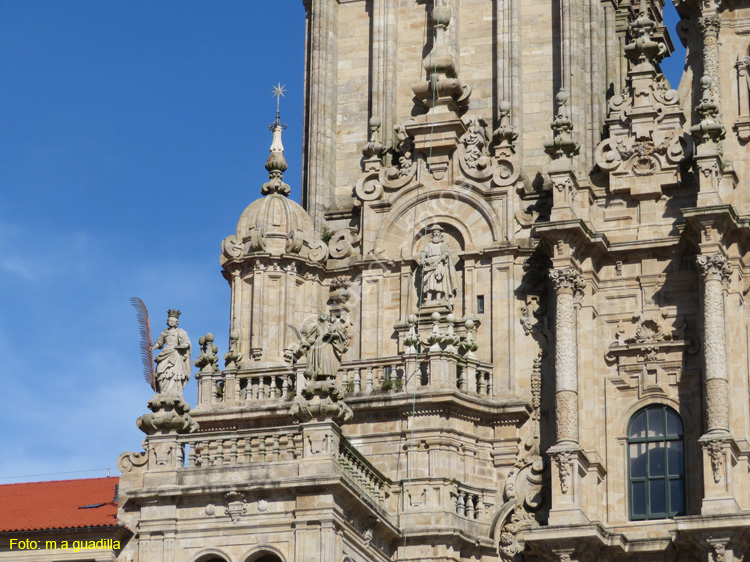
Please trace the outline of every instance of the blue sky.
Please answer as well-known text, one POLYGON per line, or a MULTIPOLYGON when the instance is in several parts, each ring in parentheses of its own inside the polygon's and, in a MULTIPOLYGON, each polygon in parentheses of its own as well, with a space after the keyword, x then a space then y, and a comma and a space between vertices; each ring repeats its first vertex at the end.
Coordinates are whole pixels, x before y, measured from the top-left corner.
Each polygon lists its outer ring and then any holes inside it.
MULTIPOLYGON (((299 201, 304 49, 304 10, 301 0, 252 1, 136 0, 103 2, 91 0, 0 0, 0 283, 0 349, 3 396, 0 408, 0 482, 103 476, 123 450, 139 450, 143 435, 134 424, 152 393, 141 377, 137 323, 128 298, 139 295, 148 305, 156 335, 164 325, 167 307, 182 309, 181 326, 189 332, 196 352, 198 337, 210 330, 216 335, 222 356, 226 349, 230 292, 218 264, 221 239, 233 232, 244 207, 261 194, 275 105, 269 91, 277 81, 287 85, 288 95, 282 102, 282 118, 289 126, 284 136, 292 196, 299 201)), ((192 379, 185 394, 195 404, 196 385, 192 379)))

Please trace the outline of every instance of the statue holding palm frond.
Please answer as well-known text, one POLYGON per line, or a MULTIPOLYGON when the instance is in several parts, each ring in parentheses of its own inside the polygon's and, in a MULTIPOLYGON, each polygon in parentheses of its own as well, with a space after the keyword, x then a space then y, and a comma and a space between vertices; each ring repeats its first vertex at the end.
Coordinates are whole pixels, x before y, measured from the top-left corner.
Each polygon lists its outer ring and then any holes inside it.
POLYGON ((152 351, 158 349, 162 350, 154 359, 156 364, 155 375, 156 389, 158 393, 182 396, 184 387, 189 378, 191 369, 191 361, 190 356, 191 344, 186 331, 178 327, 180 310, 169 309, 167 323, 168 328, 163 331, 151 347, 152 351))

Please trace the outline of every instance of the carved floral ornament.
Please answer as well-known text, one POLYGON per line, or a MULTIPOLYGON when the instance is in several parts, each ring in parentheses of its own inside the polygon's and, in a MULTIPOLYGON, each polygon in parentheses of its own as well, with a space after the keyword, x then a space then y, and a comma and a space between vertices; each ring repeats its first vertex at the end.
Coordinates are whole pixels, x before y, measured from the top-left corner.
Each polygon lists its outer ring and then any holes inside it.
POLYGON ((626 331, 619 323, 616 332, 616 339, 609 347, 605 354, 605 360, 611 364, 617 362, 620 356, 637 351, 642 361, 650 362, 658 360, 658 352, 664 348, 672 348, 676 350, 684 350, 691 354, 696 354, 701 347, 695 338, 685 334, 685 321, 681 314, 673 318, 671 329, 666 324, 668 317, 666 313, 662 313, 660 317, 654 312, 640 314, 632 318, 636 321, 636 326, 632 336, 625 337, 626 331))
POLYGON ((586 282, 582 274, 572 267, 561 269, 550 269, 549 275, 552 282, 553 288, 556 293, 561 293, 568 292, 579 296, 583 296, 583 291, 586 285, 586 282))
POLYGON ((728 262, 727 258, 722 253, 715 253, 717 254, 700 255, 696 258, 700 273, 704 281, 718 280, 727 285, 731 278, 732 269, 728 262))

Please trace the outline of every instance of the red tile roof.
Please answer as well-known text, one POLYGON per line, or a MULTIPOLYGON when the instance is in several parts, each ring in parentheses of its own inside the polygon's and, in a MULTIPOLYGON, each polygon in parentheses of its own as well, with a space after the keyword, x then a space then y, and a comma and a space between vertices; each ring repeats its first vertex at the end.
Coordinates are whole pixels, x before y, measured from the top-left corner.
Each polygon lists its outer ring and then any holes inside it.
POLYGON ((99 478, 13 484, 0 485, 0 532, 91 527, 117 526, 117 504, 113 502, 119 478, 115 477, 99 478), (83 506, 99 506, 82 509, 83 506))

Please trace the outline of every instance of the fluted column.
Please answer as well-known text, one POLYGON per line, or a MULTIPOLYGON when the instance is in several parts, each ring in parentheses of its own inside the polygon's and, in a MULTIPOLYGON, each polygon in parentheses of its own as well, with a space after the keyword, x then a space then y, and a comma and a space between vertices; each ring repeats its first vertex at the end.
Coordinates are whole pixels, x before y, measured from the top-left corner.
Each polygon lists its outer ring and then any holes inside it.
POLYGON ((555 402, 557 438, 556 445, 568 443, 577 444, 579 439, 578 408, 578 383, 575 296, 582 293, 585 283, 583 276, 575 268, 554 269, 549 272, 556 295, 555 351, 556 388, 555 402))
POLYGON ((704 357, 707 434, 729 433, 729 422, 728 405, 729 399, 726 349, 724 295, 724 285, 729 281, 731 269, 725 256, 720 253, 705 255, 698 255, 697 260, 703 281, 704 313, 704 357))

